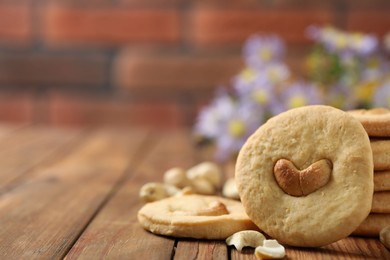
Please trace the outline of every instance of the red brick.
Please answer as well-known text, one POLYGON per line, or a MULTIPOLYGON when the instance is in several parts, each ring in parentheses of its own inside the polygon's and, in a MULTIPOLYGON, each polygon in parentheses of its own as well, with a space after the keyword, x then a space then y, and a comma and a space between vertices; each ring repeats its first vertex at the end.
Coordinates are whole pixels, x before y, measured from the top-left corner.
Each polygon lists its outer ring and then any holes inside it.
POLYGON ((79 56, 76 54, 68 55, 33 53, 9 53, 0 55, 0 85, 13 86, 51 86, 49 87, 68 86, 99 87, 105 84, 107 78, 106 67, 107 67, 105 58, 101 55, 87 55, 79 56))
POLYGON ((351 9, 347 14, 347 29, 354 31, 360 31, 377 34, 379 36, 383 36, 385 33, 390 32, 390 7, 385 9, 367 9, 361 10, 351 9))
POLYGON ((138 6, 154 7, 173 6, 178 6, 184 3, 189 1, 187 0, 118 0, 118 3, 125 6, 135 6, 140 7, 138 6))
POLYGON ((166 9, 159 10, 111 8, 95 8, 91 9, 85 8, 75 8, 55 6, 51 6, 46 9, 44 23, 43 33, 45 40, 52 44, 81 44, 85 43, 101 45, 118 45, 130 43, 172 43, 179 40, 180 23, 178 11, 166 9))
POLYGON ((0 122, 25 123, 31 123, 33 120, 33 112, 34 102, 31 93, 9 93, 2 91, 0 94, 0 122))
POLYGON ((320 25, 332 23, 332 12, 328 9, 272 9, 260 10, 238 9, 240 10, 224 9, 197 8, 192 15, 192 38, 197 45, 204 46, 210 45, 215 46, 234 44, 239 44, 252 34, 260 32, 277 34, 284 38, 289 43, 307 43, 308 41, 304 34, 305 29, 310 25, 315 24, 320 25))
POLYGON ((234 56, 209 57, 190 55, 153 55, 146 56, 136 55, 126 52, 122 52, 116 60, 114 67, 115 71, 114 80, 119 87, 127 89, 170 90, 181 90, 190 89, 194 90, 215 88, 217 85, 225 83, 240 71, 243 65, 240 55, 234 56))
POLYGON ((31 10, 27 4, 25 5, 0 4, 0 42, 3 43, 11 44, 15 43, 24 45, 30 42, 32 35, 32 17, 31 10))
MULTIPOLYGON (((307 0, 297 0, 293 1, 279 0, 271 0, 273 1, 265 0, 198 0, 195 1, 197 6, 212 6, 216 7, 218 6, 223 8, 228 7, 250 7, 257 8, 261 7, 270 8, 297 8, 297 7, 301 8, 316 7, 316 8, 321 7, 321 8, 326 7, 333 7, 338 0, 317 1, 307 0)), ((382 0, 380 1, 386 1, 382 0)))
POLYGON ((344 0, 349 9, 352 8, 389 8, 390 6, 390 2, 387 0, 348 0, 344 0))
POLYGON ((114 97, 79 96, 68 94, 52 94, 49 100, 49 122, 55 125, 88 126, 102 125, 117 126, 127 126, 134 125, 139 126, 162 127, 174 127, 181 124, 181 116, 179 108, 173 103, 165 101, 155 101, 151 100, 141 101, 133 101, 119 100, 114 97))

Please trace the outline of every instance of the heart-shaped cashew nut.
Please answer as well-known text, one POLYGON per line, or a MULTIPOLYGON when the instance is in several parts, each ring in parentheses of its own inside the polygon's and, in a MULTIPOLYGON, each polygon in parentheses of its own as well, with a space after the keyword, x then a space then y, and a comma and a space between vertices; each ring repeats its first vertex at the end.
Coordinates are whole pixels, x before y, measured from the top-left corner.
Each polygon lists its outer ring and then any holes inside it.
POLYGON ((286 193, 293 196, 305 196, 317 190, 325 185, 329 182, 333 166, 329 160, 325 159, 320 160, 312 164, 304 170, 298 170, 294 164, 290 161, 286 159, 279 159, 276 163, 274 167, 274 175, 277 182, 281 189, 286 193))

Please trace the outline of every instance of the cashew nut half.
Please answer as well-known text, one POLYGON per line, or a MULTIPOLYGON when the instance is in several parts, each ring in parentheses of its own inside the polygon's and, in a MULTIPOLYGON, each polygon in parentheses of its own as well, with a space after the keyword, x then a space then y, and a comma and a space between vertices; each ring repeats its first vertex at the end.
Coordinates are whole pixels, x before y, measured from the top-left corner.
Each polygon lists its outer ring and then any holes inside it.
POLYGON ((198 178, 202 178, 208 180, 215 188, 219 188, 221 185, 221 175, 222 175, 220 167, 216 164, 212 162, 205 162, 198 164, 187 170, 187 177, 192 181, 198 178))
POLYGON ((284 257, 285 255, 285 248, 276 241, 278 240, 264 240, 263 242, 263 246, 260 246, 256 247, 255 251, 255 255, 257 258, 264 259, 280 259, 284 257))
POLYGON ((257 231, 249 230, 244 230, 236 233, 235 233, 226 239, 226 244, 230 246, 230 245, 234 245, 237 250, 241 252, 244 247, 251 247, 255 248, 261 245, 263 245, 263 241, 267 238, 261 233, 257 231))
POLYGON ((164 178, 163 176, 164 183, 168 184, 173 185, 179 188, 183 188, 187 186, 190 186, 190 182, 188 178, 187 179, 186 171, 183 169, 179 167, 175 167, 168 170, 164 173, 164 178))
POLYGON ((215 188, 207 179, 203 178, 196 178, 191 181, 191 186, 195 192, 201 194, 206 195, 210 195, 215 194, 215 188))
POLYGON ((235 199, 239 200, 240 198, 239 194, 238 193, 237 186, 236 186, 234 178, 229 178, 225 183, 223 187, 222 192, 223 196, 224 196, 228 198, 235 199))
POLYGON ((294 164, 289 160, 285 159, 281 159, 276 162, 274 169, 274 175, 277 182, 281 189, 286 193, 293 196, 305 196, 319 189, 325 185, 329 182, 332 170, 333 165, 329 160, 325 159, 320 160, 312 164, 304 170, 298 170, 294 164))
POLYGON ((388 226, 384 228, 380 231, 380 240, 386 248, 390 250, 390 226, 388 226))
POLYGON ((163 199, 174 195, 180 192, 180 189, 172 185, 161 183, 153 182, 145 184, 141 188, 139 194, 140 198, 142 199, 146 202, 151 202, 163 199))

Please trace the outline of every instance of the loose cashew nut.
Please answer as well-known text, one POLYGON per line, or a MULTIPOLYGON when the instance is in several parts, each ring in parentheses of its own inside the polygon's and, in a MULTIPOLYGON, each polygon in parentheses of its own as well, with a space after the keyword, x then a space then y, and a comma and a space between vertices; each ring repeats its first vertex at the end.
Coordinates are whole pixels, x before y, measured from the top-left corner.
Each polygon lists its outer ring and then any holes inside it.
POLYGON ((240 199, 239 195, 235 182, 234 178, 229 178, 225 183, 223 187, 222 192, 223 196, 227 197, 228 198, 235 199, 239 200, 240 199))
POLYGON ((168 184, 173 185, 179 188, 183 188, 190 185, 190 182, 188 178, 187 177, 186 172, 184 169, 177 167, 175 167, 168 170, 164 173, 164 178, 163 176, 164 183, 168 184))
POLYGON ((180 189, 172 185, 164 184, 162 183, 153 182, 145 184, 141 187, 139 195, 145 202, 151 202, 163 199, 174 195, 180 192, 180 189))
POLYGON ((187 177, 192 181, 196 179, 201 178, 208 180, 215 188, 217 188, 221 186, 221 172, 220 167, 216 164, 212 162, 204 162, 199 164, 198 164, 187 170, 187 177))
POLYGON ((232 235, 226 239, 226 244, 230 246, 230 245, 234 245, 237 250, 241 252, 244 247, 251 247, 255 248, 261 245, 263 245, 263 241, 267 238, 261 233, 257 231, 249 230, 243 230, 232 235))
POLYGON ((277 182, 281 189, 288 194, 294 196, 304 196, 309 194, 317 190, 327 184, 330 178, 332 170, 332 164, 329 160, 325 159, 320 160, 314 163, 307 168, 303 170, 298 170, 292 162, 288 160, 284 159, 279 159, 276 163, 274 167, 274 175, 277 182))
POLYGON ((200 194, 209 195, 215 194, 215 188, 207 179, 203 178, 198 178, 191 180, 191 186, 195 192, 200 194))
POLYGON ((284 257, 285 255, 285 248, 281 245, 275 240, 264 240, 263 242, 263 246, 260 246, 256 247, 255 251, 255 255, 257 258, 264 259, 280 259, 284 257))
POLYGON ((380 231, 380 240, 386 248, 390 250, 390 226, 388 226, 384 228, 380 231))
POLYGON ((191 195, 195 193, 194 189, 190 186, 186 186, 173 196, 180 196, 191 195))

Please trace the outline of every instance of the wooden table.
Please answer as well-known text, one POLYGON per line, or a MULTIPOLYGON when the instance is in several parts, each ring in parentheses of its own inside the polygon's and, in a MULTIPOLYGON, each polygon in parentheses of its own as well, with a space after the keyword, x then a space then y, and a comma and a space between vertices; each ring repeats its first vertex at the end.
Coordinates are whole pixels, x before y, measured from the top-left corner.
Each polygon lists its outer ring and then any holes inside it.
MULTIPOLYGON (((85 130, 65 129, 55 129, 36 126, 9 126, 1 125, 0 131, 0 259, 90 259, 254 259, 253 250, 248 249, 241 253, 225 245, 224 241, 212 241, 185 239, 178 239, 154 235, 142 229, 137 221, 136 214, 143 204, 139 199, 138 194, 140 187, 145 183, 151 181, 161 181, 164 170, 174 166, 189 167, 200 161, 211 158, 210 153, 198 151, 193 145, 188 131, 156 131, 144 129, 89 129, 85 130)), ((325 247, 312 249, 304 249, 287 247, 287 259, 390 259, 390 252, 375 238, 349 237, 325 247)))

